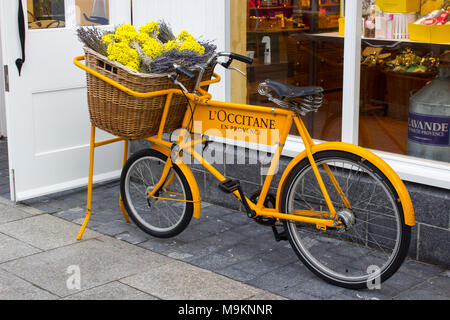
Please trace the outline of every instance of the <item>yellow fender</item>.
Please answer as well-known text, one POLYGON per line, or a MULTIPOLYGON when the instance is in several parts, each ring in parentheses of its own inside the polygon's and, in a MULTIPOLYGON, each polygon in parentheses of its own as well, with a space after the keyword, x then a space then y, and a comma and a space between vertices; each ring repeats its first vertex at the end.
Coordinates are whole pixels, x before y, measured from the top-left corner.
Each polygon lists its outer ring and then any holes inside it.
MULTIPOLYGON (((404 214, 405 224, 409 226, 415 226, 415 218, 414 211, 410 196, 403 182, 391 167, 382 159, 373 153, 361 147, 351 144, 339 142, 329 142, 312 146, 312 154, 323 151, 343 151, 355 154, 369 161, 381 170, 392 183, 399 197, 398 201, 401 201, 404 214)), ((285 170, 281 178, 277 191, 277 206, 278 210, 281 210, 282 193, 288 176, 295 166, 308 156, 307 155, 305 150, 293 159, 285 170)))
MULTIPOLYGON (((201 198, 197 182, 191 170, 185 163, 181 162, 181 163, 177 165, 182 172, 185 176, 189 185, 192 194, 193 204, 193 214, 194 218, 200 218, 201 214, 201 198)), ((168 157, 171 155, 171 150, 168 148, 157 144, 153 144, 151 148, 156 151, 160 152, 168 157)))

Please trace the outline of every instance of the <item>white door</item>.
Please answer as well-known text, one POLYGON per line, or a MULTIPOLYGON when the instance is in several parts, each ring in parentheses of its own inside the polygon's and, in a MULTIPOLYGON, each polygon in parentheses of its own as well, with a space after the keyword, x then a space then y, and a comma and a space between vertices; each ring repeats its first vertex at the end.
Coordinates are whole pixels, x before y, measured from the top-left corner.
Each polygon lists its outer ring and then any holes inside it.
MULTIPOLYGON (((82 46, 76 35, 77 24, 85 25, 95 22, 116 25, 131 22, 131 8, 130 1, 118 0, 22 0, 25 24, 25 61, 19 75, 15 60, 22 57, 18 18, 19 0, 0 0, 0 18, 2 38, 3 63, 8 66, 9 80, 9 92, 5 92, 10 173, 11 200, 19 201, 46 194, 69 189, 87 184, 89 153, 90 124, 87 105, 85 73, 73 65, 73 57, 83 55, 82 46)), ((101 181, 118 177, 120 172, 123 147, 122 142, 95 149, 94 181, 101 181)), ((97 130, 97 142, 111 137, 104 132, 97 130)))

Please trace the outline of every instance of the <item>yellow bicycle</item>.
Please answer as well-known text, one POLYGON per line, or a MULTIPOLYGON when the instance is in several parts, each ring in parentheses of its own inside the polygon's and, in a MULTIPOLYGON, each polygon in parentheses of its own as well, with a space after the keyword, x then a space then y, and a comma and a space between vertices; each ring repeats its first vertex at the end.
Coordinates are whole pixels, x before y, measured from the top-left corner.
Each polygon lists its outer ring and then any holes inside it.
MULTIPOLYGON (((234 194, 242 203, 249 218, 258 223, 271 227, 277 240, 288 240, 300 260, 314 273, 330 283, 352 289, 366 288, 372 284, 384 281, 396 272, 406 257, 410 242, 411 228, 415 223, 414 210, 407 190, 398 175, 380 158, 366 149, 346 143, 334 142, 315 144, 300 117, 321 107, 323 92, 321 87, 296 87, 269 80, 260 84, 259 93, 267 97, 276 107, 259 106, 215 101, 205 87, 221 81, 217 73, 212 80, 200 82, 207 65, 219 64, 228 69, 234 60, 252 63, 250 58, 232 53, 215 54, 205 65, 189 69, 177 65, 170 78, 181 88, 158 92, 140 93, 127 90, 129 94, 145 97, 168 95, 158 134, 146 139, 153 143, 151 147, 133 154, 124 165, 121 176, 120 193, 126 212, 141 229, 154 236, 164 238, 176 236, 187 227, 192 217, 200 218, 201 198, 197 182, 186 162, 195 159, 218 180, 217 186, 225 192, 234 194), (242 190, 239 180, 228 179, 203 157, 202 150, 216 136, 224 138, 274 146, 273 156, 261 191, 247 197, 242 190), (269 192, 288 135, 293 122, 299 132, 305 147, 290 163, 283 172, 275 195, 269 192), (188 105, 181 129, 164 139, 164 126, 169 113, 170 100, 173 95, 185 95, 188 105), (198 79, 195 91, 189 93, 177 79, 181 75, 198 79)), ((122 89, 120 85, 106 79, 111 84, 122 89)))

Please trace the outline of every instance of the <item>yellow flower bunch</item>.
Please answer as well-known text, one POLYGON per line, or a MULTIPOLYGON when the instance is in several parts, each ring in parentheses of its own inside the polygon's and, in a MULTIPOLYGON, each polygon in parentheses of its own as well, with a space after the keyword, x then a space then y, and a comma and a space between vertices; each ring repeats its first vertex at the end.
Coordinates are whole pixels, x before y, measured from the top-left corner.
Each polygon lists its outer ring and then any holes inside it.
POLYGON ((107 51, 109 60, 115 61, 134 71, 138 71, 140 67, 140 58, 138 52, 134 49, 130 47, 128 43, 124 42, 115 42, 108 45, 107 51))
POLYGON ((183 30, 178 36, 176 40, 174 40, 170 41, 165 44, 164 45, 164 52, 166 52, 175 49, 180 52, 186 50, 195 52, 199 54, 200 55, 204 54, 205 50, 205 48, 197 42, 195 38, 185 30, 183 30))
POLYGON ((152 58, 154 58, 158 56, 162 53, 164 48, 163 47, 162 43, 145 32, 146 33, 139 33, 136 38, 136 39, 139 43, 140 46, 146 55, 152 58))
POLYGON ((134 26, 127 24, 121 26, 117 28, 114 34, 108 34, 102 37, 102 41, 107 45, 107 52, 108 58, 121 64, 134 71, 139 71, 142 64, 142 70, 150 70, 151 61, 165 52, 175 49, 180 52, 185 51, 191 51, 203 56, 206 48, 199 44, 194 37, 185 30, 180 33, 177 38, 164 44, 157 38, 159 34, 159 24, 156 22, 150 22, 136 30, 134 26))
POLYGON ((138 71, 141 63, 140 58, 138 52, 134 48, 130 47, 130 43, 135 40, 139 34, 133 26, 129 24, 125 24, 117 28, 115 34, 108 34, 102 37, 103 42, 108 45, 107 50, 108 58, 113 61, 115 61, 134 71, 138 71))
POLYGON ((135 39, 138 34, 138 32, 136 31, 135 27, 129 24, 125 24, 117 28, 115 34, 115 41, 118 42, 124 42, 129 44, 131 41, 135 39))
POLYGON ((151 35, 154 37, 158 36, 159 32, 159 26, 157 22, 150 22, 143 26, 141 27, 137 30, 141 33, 151 35))

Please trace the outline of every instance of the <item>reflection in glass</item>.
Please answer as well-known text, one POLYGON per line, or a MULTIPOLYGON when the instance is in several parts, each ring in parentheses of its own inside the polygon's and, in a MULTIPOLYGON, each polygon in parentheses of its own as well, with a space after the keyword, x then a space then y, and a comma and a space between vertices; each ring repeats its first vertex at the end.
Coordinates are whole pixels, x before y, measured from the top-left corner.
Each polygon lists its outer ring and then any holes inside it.
POLYGON ((109 25, 109 0, 75 0, 76 10, 76 21, 77 25, 82 26, 109 25))
POLYGON ((28 26, 29 29, 40 29, 57 28, 61 28, 65 27, 65 5, 64 0, 27 0, 28 26))
MULTIPOLYGON (((359 144, 364 147, 394 153, 450 163, 449 127, 450 123, 450 100, 444 87, 450 88, 446 61, 450 48, 450 35, 432 43, 416 42, 408 38, 414 34, 408 21, 420 21, 421 15, 432 9, 428 6, 416 6, 413 13, 396 13, 394 19, 398 18, 404 22, 389 26, 389 19, 393 14, 386 10, 373 5, 373 1, 366 0, 367 9, 363 14, 363 21, 374 20, 375 35, 369 38, 366 33, 362 42, 360 112, 359 144), (410 31, 398 36, 410 26, 410 31)), ((433 9, 439 9, 444 1, 434 1, 433 9)))
MULTIPOLYGON (((317 112, 306 116, 304 120, 313 138, 333 141, 341 139, 342 103, 343 59, 344 39, 338 35, 338 22, 342 11, 341 0, 319 0, 311 1, 289 0, 248 0, 247 31, 247 55, 254 58, 254 62, 247 70, 247 103, 261 105, 272 104, 257 93, 258 84, 267 79, 274 80, 297 86, 322 86, 325 90, 324 105, 317 112)), ((297 134, 293 128, 292 134, 297 134)))

